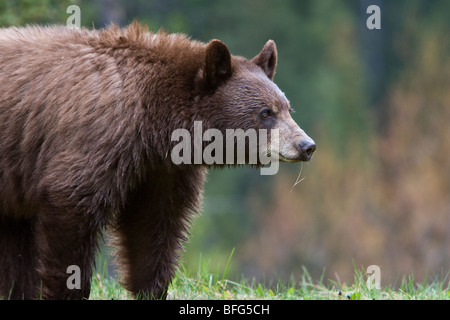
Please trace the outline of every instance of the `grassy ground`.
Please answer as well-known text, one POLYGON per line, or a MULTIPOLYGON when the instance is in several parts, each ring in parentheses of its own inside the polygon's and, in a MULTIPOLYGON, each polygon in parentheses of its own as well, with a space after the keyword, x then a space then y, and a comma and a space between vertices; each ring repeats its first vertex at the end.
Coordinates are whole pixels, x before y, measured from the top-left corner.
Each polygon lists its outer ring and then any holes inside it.
MULTIPOLYGON (((207 264, 202 263, 196 275, 190 277, 183 266, 180 267, 169 290, 168 299, 182 300, 187 299, 201 300, 205 299, 224 300, 233 299, 242 300, 265 299, 290 300, 294 299, 313 300, 366 300, 370 299, 383 300, 450 300, 450 290, 448 277, 444 276, 439 280, 416 283, 412 276, 405 276, 395 290, 389 286, 378 289, 369 289, 366 284, 367 276, 363 271, 355 269, 355 276, 352 284, 339 284, 334 281, 321 279, 315 283, 305 269, 302 278, 297 281, 293 280, 285 284, 280 282, 269 288, 259 283, 243 279, 239 282, 227 280, 229 261, 222 274, 214 274, 209 272, 207 264)), ((96 274, 93 280, 91 292, 91 299, 112 299, 116 300, 131 299, 129 293, 121 287, 117 281, 104 275, 96 274)))

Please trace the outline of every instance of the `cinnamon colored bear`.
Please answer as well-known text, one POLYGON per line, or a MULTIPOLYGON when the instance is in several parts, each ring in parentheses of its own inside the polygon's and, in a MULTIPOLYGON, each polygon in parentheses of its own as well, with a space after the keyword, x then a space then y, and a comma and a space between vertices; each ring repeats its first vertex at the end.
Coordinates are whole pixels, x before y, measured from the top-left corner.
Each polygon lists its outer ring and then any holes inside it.
POLYGON ((15 299, 73 299, 88 298, 98 238, 105 228, 109 228, 115 239, 122 284, 135 295, 156 298, 165 297, 193 213, 199 208, 206 171, 211 164, 175 164, 170 155, 177 142, 172 140, 172 132, 181 128, 193 133, 194 122, 202 121, 203 129, 215 128, 225 133, 227 129, 279 129, 278 148, 268 147, 267 152, 278 155, 282 161, 308 161, 315 149, 314 143, 291 119, 289 102, 273 81, 277 60, 277 51, 274 41, 268 41, 260 53, 251 60, 231 55, 226 45, 217 39, 206 44, 191 40, 182 34, 151 33, 136 22, 125 28, 111 26, 102 30, 75 30, 64 27, 32 27, 0 29, 0 297, 15 299), (80 269, 80 289, 67 286, 69 265, 80 269))

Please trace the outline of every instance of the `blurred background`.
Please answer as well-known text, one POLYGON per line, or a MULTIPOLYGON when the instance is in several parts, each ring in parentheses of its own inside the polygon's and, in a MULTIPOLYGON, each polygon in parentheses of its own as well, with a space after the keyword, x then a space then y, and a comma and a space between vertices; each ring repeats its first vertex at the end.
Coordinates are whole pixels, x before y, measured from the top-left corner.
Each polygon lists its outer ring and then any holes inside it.
POLYGON ((300 183, 294 186, 301 164, 282 164, 279 173, 273 176, 261 176, 258 169, 242 168, 210 171, 201 215, 195 218, 183 258, 184 265, 192 274, 197 271, 200 259, 209 261, 210 271, 223 270, 233 249, 229 278, 255 278, 269 285, 275 280, 300 279, 303 265, 315 280, 321 276, 341 282, 353 281, 355 267, 381 266, 381 285, 395 282, 400 276, 413 274, 417 281, 446 275, 450 268, 450 1, 442 0, 360 0, 301 0, 234 0, 222 1, 200 0, 134 0, 59 1, 55 0, 0 0, 0 27, 19 26, 27 24, 66 24, 68 5, 75 4, 80 7, 82 27, 101 28, 112 22, 124 26, 137 19, 155 31, 163 27, 167 32, 182 32, 204 42, 217 38, 225 42, 233 54, 251 58, 258 53, 268 39, 273 39, 278 46, 279 60, 275 81, 286 94, 295 110, 294 119, 317 143, 317 150, 311 162, 303 165, 300 183), (368 30, 366 8, 373 3, 381 8, 381 30, 368 30))

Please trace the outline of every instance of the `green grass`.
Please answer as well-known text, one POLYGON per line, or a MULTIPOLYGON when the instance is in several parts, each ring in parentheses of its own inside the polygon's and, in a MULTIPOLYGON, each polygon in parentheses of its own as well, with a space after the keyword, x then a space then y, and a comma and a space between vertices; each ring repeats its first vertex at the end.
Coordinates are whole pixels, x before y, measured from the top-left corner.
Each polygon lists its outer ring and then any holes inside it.
MULTIPOLYGON (((390 285, 379 289, 369 289, 366 284, 367 277, 364 271, 356 268, 353 283, 343 284, 330 280, 325 281, 323 277, 317 281, 313 280, 305 268, 301 279, 296 280, 292 278, 288 283, 279 282, 269 287, 259 283, 254 280, 242 279, 238 282, 227 280, 231 255, 223 272, 210 273, 207 262, 202 261, 196 275, 190 276, 183 265, 179 267, 168 293, 168 299, 182 300, 187 299, 200 300, 204 299, 225 300, 233 299, 242 300, 250 300, 257 299, 272 300, 276 299, 283 300, 371 300, 450 300, 450 290, 448 277, 444 276, 437 280, 416 283, 413 276, 404 276, 399 283, 394 290, 390 285)), ((91 299, 112 299, 116 300, 131 299, 130 294, 115 280, 106 276, 102 274, 96 274, 93 278, 91 293, 91 299)))

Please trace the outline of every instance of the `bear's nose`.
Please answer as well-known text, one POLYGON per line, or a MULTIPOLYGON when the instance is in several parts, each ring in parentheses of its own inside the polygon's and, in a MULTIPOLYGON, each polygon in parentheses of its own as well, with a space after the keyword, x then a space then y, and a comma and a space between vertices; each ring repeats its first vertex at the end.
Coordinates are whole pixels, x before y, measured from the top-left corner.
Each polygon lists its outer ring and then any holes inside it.
POLYGON ((301 153, 300 154, 300 159, 303 161, 309 161, 312 157, 313 154, 316 149, 316 145, 314 141, 308 139, 300 142, 299 147, 301 153))

